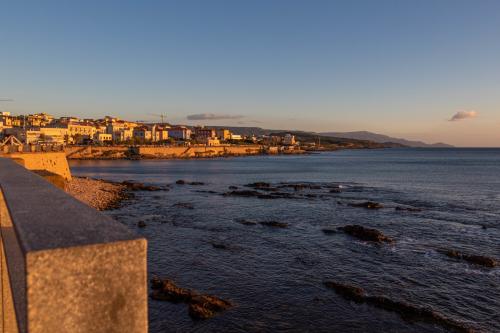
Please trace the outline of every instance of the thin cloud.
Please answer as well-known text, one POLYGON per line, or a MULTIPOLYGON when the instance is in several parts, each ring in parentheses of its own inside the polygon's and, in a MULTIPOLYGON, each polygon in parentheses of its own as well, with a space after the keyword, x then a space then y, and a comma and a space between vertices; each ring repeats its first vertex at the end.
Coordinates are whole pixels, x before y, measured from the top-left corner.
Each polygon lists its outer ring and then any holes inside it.
POLYGON ((241 119, 245 117, 241 115, 233 115, 219 114, 207 113, 203 113, 201 114, 196 114, 188 115, 186 118, 189 120, 220 120, 237 119, 241 119))
POLYGON ((459 111, 461 112, 457 112, 453 117, 448 120, 451 121, 456 121, 465 119, 469 119, 474 118, 478 116, 478 113, 475 111, 459 111))

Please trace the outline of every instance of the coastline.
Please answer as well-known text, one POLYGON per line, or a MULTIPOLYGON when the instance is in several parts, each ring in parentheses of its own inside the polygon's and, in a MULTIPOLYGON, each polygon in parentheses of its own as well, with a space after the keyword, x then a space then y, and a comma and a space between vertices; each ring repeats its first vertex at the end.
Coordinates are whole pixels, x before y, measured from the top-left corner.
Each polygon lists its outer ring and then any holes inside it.
POLYGON ((100 211, 118 208, 124 200, 131 198, 131 193, 129 193, 128 187, 123 184, 110 182, 103 180, 99 180, 86 177, 73 177, 73 179, 66 184, 65 191, 72 196, 82 202, 100 211))
POLYGON ((101 211, 115 209, 120 207, 123 201, 134 197, 133 191, 167 191, 169 190, 168 186, 164 187, 158 187, 130 181, 116 182, 99 179, 95 179, 87 177, 75 177, 65 184, 65 191, 77 199, 94 208, 101 211))

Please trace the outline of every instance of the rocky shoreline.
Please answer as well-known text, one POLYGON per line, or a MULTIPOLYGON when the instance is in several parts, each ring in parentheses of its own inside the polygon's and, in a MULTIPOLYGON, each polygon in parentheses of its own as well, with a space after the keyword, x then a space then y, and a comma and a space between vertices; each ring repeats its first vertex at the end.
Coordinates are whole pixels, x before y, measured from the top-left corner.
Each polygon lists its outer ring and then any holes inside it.
POLYGON ((101 211, 119 208, 123 200, 133 198, 133 191, 168 191, 168 187, 158 187, 130 181, 116 182, 108 181, 100 179, 94 179, 86 177, 73 177, 73 179, 65 184, 65 191, 77 199, 96 209, 101 211))
POLYGON ((83 177, 73 177, 72 180, 67 183, 65 189, 67 193, 86 204, 100 211, 117 208, 123 200, 130 198, 130 194, 126 185, 117 183, 83 177))

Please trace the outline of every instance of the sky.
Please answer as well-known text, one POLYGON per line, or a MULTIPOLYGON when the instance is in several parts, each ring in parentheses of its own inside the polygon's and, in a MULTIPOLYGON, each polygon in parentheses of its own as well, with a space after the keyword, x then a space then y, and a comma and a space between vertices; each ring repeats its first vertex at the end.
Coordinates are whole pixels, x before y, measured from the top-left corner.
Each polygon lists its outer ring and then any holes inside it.
POLYGON ((275 129, 296 129, 314 131, 353 131, 364 130, 428 142, 444 142, 460 146, 500 146, 500 1, 494 0, 410 0, 345 0, 262 0, 96 1, 46 0, 42 1, 0 0, 0 98, 13 98, 10 102, 0 100, 0 109, 17 114, 47 112, 56 116, 71 115, 87 118, 111 115, 130 120, 161 120, 156 115, 165 113, 169 122, 188 124, 251 126, 275 129))

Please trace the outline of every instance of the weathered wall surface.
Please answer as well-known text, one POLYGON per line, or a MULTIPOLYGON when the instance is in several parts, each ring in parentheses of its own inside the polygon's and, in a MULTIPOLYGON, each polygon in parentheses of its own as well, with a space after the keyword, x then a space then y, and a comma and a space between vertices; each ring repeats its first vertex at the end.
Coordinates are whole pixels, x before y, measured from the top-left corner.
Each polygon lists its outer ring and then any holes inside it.
POLYGON ((71 175, 68 163, 64 152, 39 152, 35 153, 11 153, 4 156, 11 158, 19 164, 30 170, 43 170, 62 176, 66 180, 71 180, 71 175))
POLYGON ((262 147, 259 145, 246 145, 244 146, 194 146, 186 147, 144 146, 136 147, 132 148, 134 154, 142 157, 161 158, 180 158, 203 157, 229 156, 234 155, 253 155, 262 153, 262 147))
POLYGON ((126 158, 129 151, 129 146, 112 146, 108 147, 104 146, 103 147, 97 146, 67 146, 64 150, 68 159, 121 159, 126 158))
POLYGON ((147 240, 134 234, 125 226, 100 213, 53 186, 8 158, 0 158, 0 244, 1 248, 0 283, 0 332, 33 333, 58 332, 84 333, 95 332, 117 332, 146 333, 148 329, 147 240))

